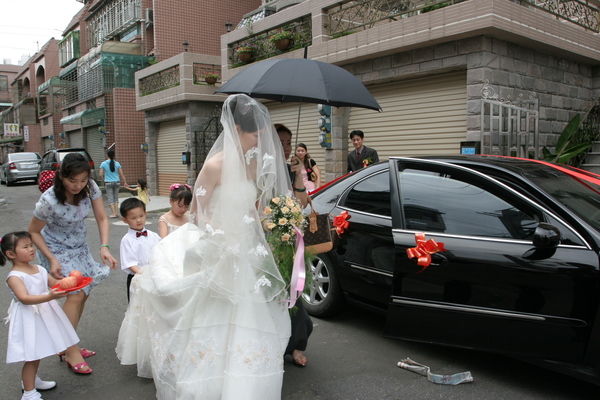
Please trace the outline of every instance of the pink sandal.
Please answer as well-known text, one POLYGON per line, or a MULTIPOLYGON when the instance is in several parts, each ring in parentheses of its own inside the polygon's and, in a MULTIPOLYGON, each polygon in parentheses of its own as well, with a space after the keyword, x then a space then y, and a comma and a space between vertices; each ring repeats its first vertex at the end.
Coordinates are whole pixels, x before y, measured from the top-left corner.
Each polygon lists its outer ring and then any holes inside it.
MULTIPOLYGON (((96 353, 95 351, 91 351, 84 348, 83 347, 80 351, 83 358, 87 358, 95 355, 96 353)), ((62 353, 58 353, 59 358, 61 362, 65 360, 66 358, 66 352, 60 352, 62 353)))
POLYGON ((67 361, 66 361, 68 368, 69 368, 74 372, 80 374, 88 374, 92 372, 92 370, 89 366, 87 362, 83 362, 75 365, 73 366, 67 361), (81 370, 85 367, 88 367, 88 370, 84 371, 81 370))
POLYGON ((84 348, 81 348, 81 354, 83 358, 87 358, 95 355, 97 353, 94 351, 88 350, 84 348))

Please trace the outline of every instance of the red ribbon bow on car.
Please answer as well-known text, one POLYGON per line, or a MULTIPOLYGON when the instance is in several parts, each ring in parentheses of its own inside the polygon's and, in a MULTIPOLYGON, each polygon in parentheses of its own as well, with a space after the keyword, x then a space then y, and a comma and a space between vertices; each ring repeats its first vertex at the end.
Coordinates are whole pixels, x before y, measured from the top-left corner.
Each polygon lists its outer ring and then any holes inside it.
POLYGON ((334 217, 333 224, 336 229, 336 233, 337 233, 339 237, 349 226, 350 224, 347 220, 351 218, 347 211, 342 211, 339 215, 334 217))
POLYGON ((425 240, 425 233, 416 233, 415 238, 417 246, 416 247, 407 249, 406 252, 408 258, 418 258, 417 264, 423 267, 419 273, 426 269, 431 263, 431 254, 438 253, 436 252, 446 251, 442 242, 437 242, 433 239, 425 240))

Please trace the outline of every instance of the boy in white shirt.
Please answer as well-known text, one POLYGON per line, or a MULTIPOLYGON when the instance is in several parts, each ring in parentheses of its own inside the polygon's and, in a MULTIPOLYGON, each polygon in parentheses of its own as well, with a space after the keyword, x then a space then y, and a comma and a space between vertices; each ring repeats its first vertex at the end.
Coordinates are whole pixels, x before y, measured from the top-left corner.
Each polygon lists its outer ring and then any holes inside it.
POLYGON ((134 275, 139 272, 142 267, 148 264, 148 257, 153 246, 161 240, 160 236, 156 233, 145 228, 147 212, 144 203, 137 198, 132 197, 127 199, 120 204, 120 213, 122 217, 122 221, 129 225, 128 231, 121 240, 120 249, 121 268, 128 274, 127 281, 127 291, 128 303, 130 298, 130 289, 131 281, 134 275))

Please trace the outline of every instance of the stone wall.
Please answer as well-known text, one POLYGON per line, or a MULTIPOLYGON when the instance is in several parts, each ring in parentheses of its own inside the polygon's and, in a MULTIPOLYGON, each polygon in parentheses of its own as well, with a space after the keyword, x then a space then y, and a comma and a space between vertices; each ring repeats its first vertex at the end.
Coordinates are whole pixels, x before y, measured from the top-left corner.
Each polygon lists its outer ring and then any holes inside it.
MULTIPOLYGON (((467 102, 465 106, 467 117, 467 129, 464 140, 480 140, 481 124, 481 108, 482 90, 487 81, 500 98, 515 101, 521 96, 526 99, 533 94, 539 101, 539 122, 540 146, 552 146, 570 119, 577 113, 585 113, 591 108, 593 101, 600 94, 600 67, 583 64, 572 59, 546 53, 495 38, 484 36, 479 36, 412 50, 400 52, 343 66, 360 79, 365 85, 369 85, 442 73, 457 70, 467 70, 467 102)), ((341 151, 346 151, 342 144, 341 151)))

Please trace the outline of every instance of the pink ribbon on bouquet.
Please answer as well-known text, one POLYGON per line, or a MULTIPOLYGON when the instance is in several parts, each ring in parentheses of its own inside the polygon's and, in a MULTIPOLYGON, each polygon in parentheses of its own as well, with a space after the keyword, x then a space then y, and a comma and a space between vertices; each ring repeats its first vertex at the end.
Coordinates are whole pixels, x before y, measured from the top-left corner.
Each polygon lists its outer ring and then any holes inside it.
POLYGON ((293 308, 298 298, 300 297, 304 290, 306 276, 304 254, 304 250, 305 248, 302 233, 295 225, 294 227, 296 234, 296 249, 290 285, 290 299, 288 308, 293 308))

